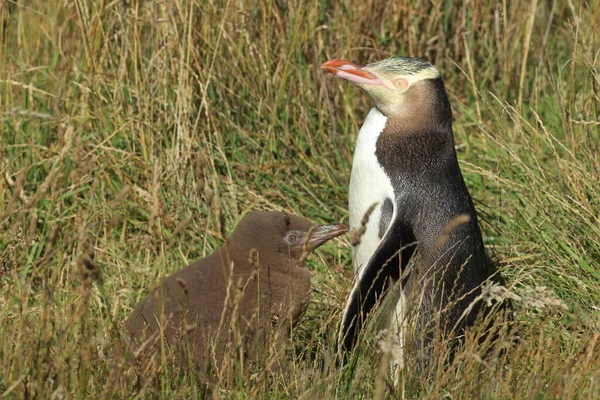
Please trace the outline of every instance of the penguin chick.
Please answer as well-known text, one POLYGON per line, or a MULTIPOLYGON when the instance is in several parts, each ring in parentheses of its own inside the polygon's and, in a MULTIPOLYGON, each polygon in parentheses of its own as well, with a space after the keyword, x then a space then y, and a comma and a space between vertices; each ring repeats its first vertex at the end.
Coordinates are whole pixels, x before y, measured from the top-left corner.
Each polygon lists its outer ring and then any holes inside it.
POLYGON ((346 232, 347 226, 340 224, 317 226, 304 218, 279 212, 255 212, 248 214, 241 220, 225 245, 212 254, 191 264, 167 277, 148 295, 137 304, 124 325, 137 349, 145 347, 156 348, 163 336, 168 345, 186 347, 185 353, 179 353, 183 365, 189 365, 190 358, 197 371, 217 375, 227 363, 224 354, 229 347, 229 356, 241 354, 236 346, 240 345, 244 360, 255 362, 266 353, 268 340, 282 341, 300 318, 305 310, 310 292, 310 273, 304 264, 305 256, 327 241, 346 232))
POLYGON ((353 264, 357 278, 346 304, 339 334, 340 343, 348 350, 352 349, 369 313, 383 296, 390 285, 400 281, 402 289, 392 320, 392 329, 398 334, 400 345, 404 346, 406 336, 413 337, 413 343, 430 355, 434 329, 439 326, 444 336, 460 336, 464 328, 473 323, 480 310, 480 303, 471 304, 480 293, 482 283, 497 272, 486 255, 473 202, 462 177, 454 147, 451 108, 439 71, 428 62, 413 58, 391 58, 364 66, 341 60, 326 61, 322 66, 324 70, 361 88, 373 98, 375 106, 369 113, 358 135, 353 160, 349 191, 349 218, 351 231, 358 231, 367 209, 371 212, 362 236, 353 248, 353 264), (411 269, 406 268, 413 257, 411 269), (407 320, 413 322, 408 330, 407 320))

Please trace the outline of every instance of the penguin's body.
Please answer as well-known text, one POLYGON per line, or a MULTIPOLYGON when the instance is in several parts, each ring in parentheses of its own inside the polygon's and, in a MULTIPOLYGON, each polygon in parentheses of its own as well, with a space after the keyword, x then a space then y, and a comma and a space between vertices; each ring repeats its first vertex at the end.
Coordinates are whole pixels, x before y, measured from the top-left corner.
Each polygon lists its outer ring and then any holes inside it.
POLYGON ((349 195, 349 224, 351 231, 357 232, 360 228, 363 217, 370 207, 375 204, 374 208, 368 219, 365 232, 360 238, 358 243, 353 250, 353 260, 354 272, 358 273, 375 251, 387 229, 392 218, 391 201, 395 198, 392 184, 389 176, 379 163, 376 154, 376 146, 378 138, 385 128, 387 118, 374 107, 368 115, 358 135, 353 159, 349 195))
POLYGON ((224 359, 225 349, 230 348, 230 356, 244 353, 243 360, 255 362, 273 348, 269 344, 279 347, 289 332, 289 328, 296 324, 305 310, 310 292, 310 273, 304 264, 306 255, 323 243, 346 232, 347 226, 340 224, 317 226, 305 219, 280 212, 254 212, 248 214, 241 220, 225 245, 213 254, 195 262, 165 278, 155 289, 138 303, 125 323, 125 328, 130 336, 135 350, 148 348, 151 355, 159 349, 163 336, 169 347, 179 347, 177 354, 184 365, 192 364, 198 372, 212 371, 215 375, 233 363, 224 359))
POLYGON ((359 133, 353 164, 349 193, 350 228, 354 230, 359 227, 365 212, 374 201, 378 203, 371 215, 364 234, 354 249, 354 268, 358 276, 346 304, 340 331, 340 342, 349 350, 355 345, 367 315, 392 284, 399 282, 403 285, 390 329, 399 335, 399 343, 403 346, 407 320, 411 320, 413 342, 428 354, 436 326, 442 329, 442 335, 459 336, 464 328, 473 323, 481 308, 480 303, 470 305, 481 291, 481 284, 496 272, 485 251, 473 203, 460 171, 453 141, 451 109, 440 74, 431 64, 417 59, 395 58, 364 66, 341 60, 325 62, 323 69, 360 87, 373 97, 376 104, 359 133), (418 256, 412 268, 407 271, 407 266, 416 252, 418 256))

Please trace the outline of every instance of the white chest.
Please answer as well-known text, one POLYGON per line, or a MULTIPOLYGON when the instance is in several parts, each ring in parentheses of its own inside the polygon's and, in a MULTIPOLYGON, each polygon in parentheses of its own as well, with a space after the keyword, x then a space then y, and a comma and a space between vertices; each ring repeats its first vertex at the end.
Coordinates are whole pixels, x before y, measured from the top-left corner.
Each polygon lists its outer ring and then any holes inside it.
POLYGON ((376 144, 379 136, 385 127, 387 118, 374 107, 370 112, 358 135, 353 160, 349 190, 349 221, 351 229, 360 229, 363 217, 372 204, 378 203, 369 218, 365 233, 361 236, 359 244, 353 248, 353 265, 356 274, 367 262, 375 251, 380 242, 379 231, 379 223, 381 216, 381 207, 385 199, 388 198, 394 201, 394 190, 390 180, 376 158, 376 144))

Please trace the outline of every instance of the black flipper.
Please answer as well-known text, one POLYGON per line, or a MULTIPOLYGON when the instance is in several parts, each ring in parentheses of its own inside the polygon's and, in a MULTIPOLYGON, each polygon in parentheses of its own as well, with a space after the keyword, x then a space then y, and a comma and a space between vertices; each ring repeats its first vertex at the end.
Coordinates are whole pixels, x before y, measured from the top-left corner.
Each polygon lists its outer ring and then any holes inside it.
POLYGON ((396 225, 387 230, 386 234, 365 267, 360 270, 358 278, 347 300, 338 337, 339 344, 348 352, 353 348, 369 314, 383 297, 392 283, 398 280, 406 268, 415 248, 413 235, 408 227, 402 229, 396 225))

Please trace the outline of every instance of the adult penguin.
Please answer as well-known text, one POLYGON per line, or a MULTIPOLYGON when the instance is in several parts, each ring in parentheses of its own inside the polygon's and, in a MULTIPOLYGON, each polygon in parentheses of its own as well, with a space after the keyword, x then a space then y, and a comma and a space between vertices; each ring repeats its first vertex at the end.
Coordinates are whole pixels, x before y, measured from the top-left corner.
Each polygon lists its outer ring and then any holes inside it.
MULTIPOLYGON (((354 236, 353 263, 357 279, 347 301, 339 334, 340 343, 348 350, 354 347, 366 317, 393 282, 401 281, 402 286, 392 327, 397 332, 400 348, 404 346, 406 337, 413 337, 413 347, 427 359, 431 353, 435 331, 448 338, 460 336, 466 326, 473 323, 481 308, 481 302, 473 302, 481 292, 481 284, 497 272, 486 254, 473 202, 462 177, 454 147, 451 108, 439 71, 427 61, 414 58, 391 58, 364 66, 341 60, 326 61, 321 68, 337 77, 351 82, 368 93, 376 101, 358 135, 353 161, 349 192, 349 226, 354 236)), ((403 362, 401 350, 397 362, 403 362)))

